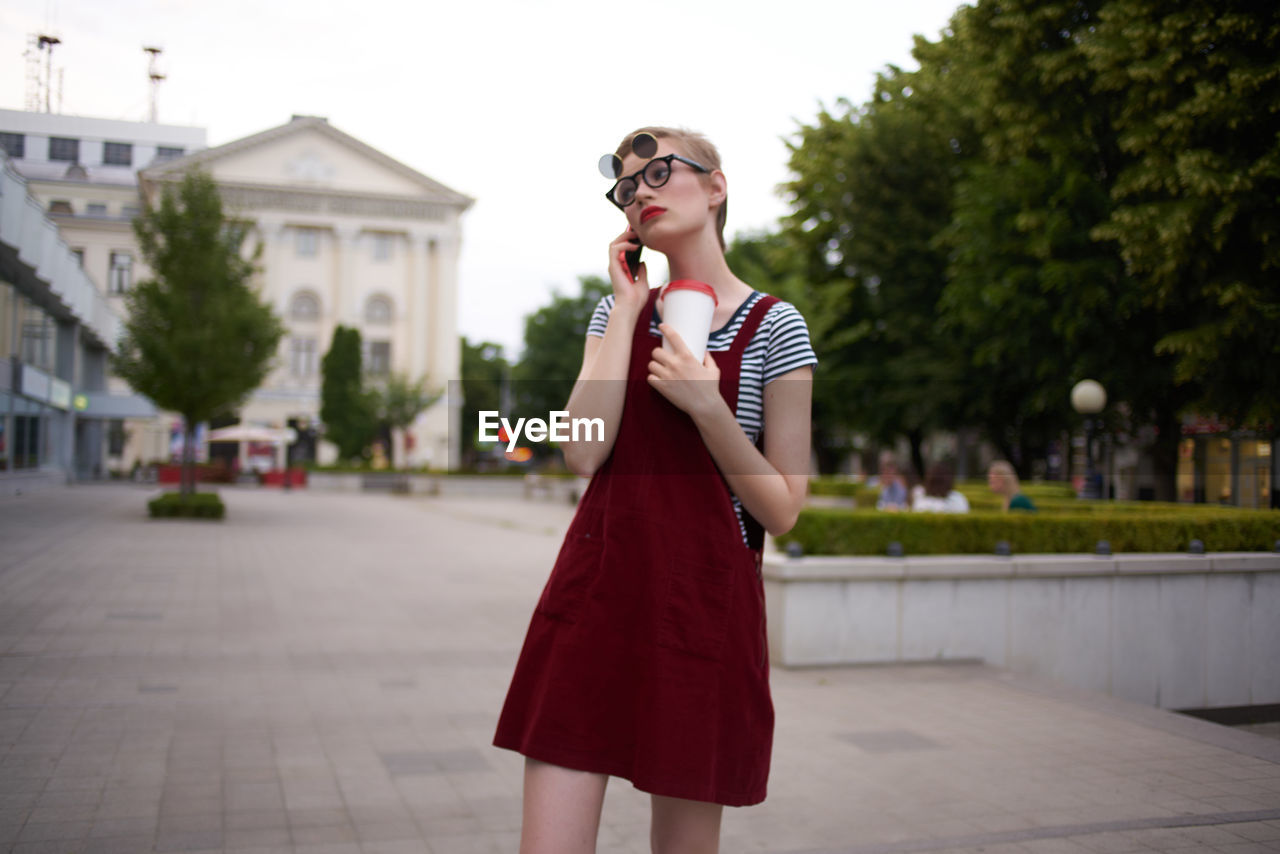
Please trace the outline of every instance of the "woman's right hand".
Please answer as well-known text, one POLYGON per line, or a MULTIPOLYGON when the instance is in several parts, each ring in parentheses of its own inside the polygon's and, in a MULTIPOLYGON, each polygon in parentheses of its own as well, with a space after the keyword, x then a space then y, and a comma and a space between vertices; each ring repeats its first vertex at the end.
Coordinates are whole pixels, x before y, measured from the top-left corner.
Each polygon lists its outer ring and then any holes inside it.
POLYGON ((615 311, 620 309, 638 314, 647 300, 649 288, 646 264, 642 261, 639 266, 638 274, 633 281, 625 260, 625 253, 639 248, 640 244, 635 231, 629 228, 610 243, 608 269, 615 296, 615 311))

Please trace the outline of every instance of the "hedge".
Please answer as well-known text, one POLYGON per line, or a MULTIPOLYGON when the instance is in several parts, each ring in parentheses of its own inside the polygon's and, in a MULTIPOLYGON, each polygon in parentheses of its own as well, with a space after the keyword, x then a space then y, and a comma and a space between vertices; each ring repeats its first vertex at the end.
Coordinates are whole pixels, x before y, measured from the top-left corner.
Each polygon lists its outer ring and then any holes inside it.
MULTIPOLYGON (((1077 498, 1070 485, 1058 482, 1024 484, 1022 492, 1031 498, 1041 514, 1174 514, 1183 513, 1197 515, 1216 512, 1237 513, 1240 509, 1228 506, 1171 502, 1086 500, 1077 498)), ((860 509, 875 508, 879 495, 879 488, 856 482, 832 478, 815 478, 810 480, 810 494, 814 496, 852 498, 854 506, 860 509)), ((956 487, 968 500, 972 511, 1003 511, 1001 498, 989 490, 983 482, 965 481, 956 487)))
POLYGON ((965 514, 898 513, 824 508, 805 508, 792 531, 776 540, 782 549, 795 542, 808 555, 887 555, 891 543, 899 543, 906 555, 956 554, 994 554, 998 542, 1007 542, 1013 553, 1094 553, 1099 541, 1106 540, 1113 552, 1185 552, 1194 538, 1202 542, 1206 551, 1272 551, 1280 539, 1280 511, 1224 510, 1218 507, 1202 513, 1038 514, 976 512, 965 514))
POLYGON ((216 492, 199 492, 185 496, 179 492, 167 492, 149 502, 149 515, 153 518, 197 518, 222 520, 225 515, 225 506, 216 492))

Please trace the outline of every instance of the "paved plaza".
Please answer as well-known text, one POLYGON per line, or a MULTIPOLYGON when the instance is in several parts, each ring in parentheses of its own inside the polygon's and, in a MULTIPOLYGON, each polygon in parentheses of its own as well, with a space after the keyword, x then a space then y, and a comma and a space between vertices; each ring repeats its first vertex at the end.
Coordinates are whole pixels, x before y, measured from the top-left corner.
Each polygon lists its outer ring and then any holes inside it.
MULTIPOLYGON (((221 523, 146 520, 143 487, 93 484, 0 499, 0 852, 73 854, 189 851, 320 854, 467 854, 518 850, 522 757, 490 746, 492 732, 529 616, 569 520, 569 507, 517 498, 444 498, 227 489, 228 519, 221 523)), ((778 723, 769 798, 761 807, 726 810, 722 851, 782 854, 892 854, 896 852, 1280 852, 1280 740, 1032 681, 977 664, 927 665, 773 671, 778 723)), ((648 798, 620 779, 610 782, 599 846, 601 853, 648 852, 648 798)))

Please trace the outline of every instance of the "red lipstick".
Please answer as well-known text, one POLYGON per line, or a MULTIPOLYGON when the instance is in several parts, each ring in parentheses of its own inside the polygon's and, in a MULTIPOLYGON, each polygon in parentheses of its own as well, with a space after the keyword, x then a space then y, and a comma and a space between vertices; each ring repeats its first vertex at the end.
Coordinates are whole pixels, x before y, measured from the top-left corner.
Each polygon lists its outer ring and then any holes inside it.
POLYGON ((666 212, 666 209, 659 206, 649 206, 642 210, 640 217, 640 222, 644 223, 655 217, 660 215, 666 212))

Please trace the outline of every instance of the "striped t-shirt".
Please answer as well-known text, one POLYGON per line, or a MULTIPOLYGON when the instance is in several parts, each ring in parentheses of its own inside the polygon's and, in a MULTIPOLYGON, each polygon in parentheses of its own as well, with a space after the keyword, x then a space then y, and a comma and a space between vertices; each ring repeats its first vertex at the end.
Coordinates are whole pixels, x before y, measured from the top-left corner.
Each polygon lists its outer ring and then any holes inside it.
MULTIPOLYGON (((742 356, 736 419, 752 443, 756 443, 763 428, 763 389, 766 384, 797 368, 816 365, 818 359, 812 348, 806 323, 802 315, 789 303, 779 301, 767 311, 742 356)), ((764 294, 754 291, 734 313, 725 325, 709 334, 707 349, 712 352, 728 352, 749 311, 764 294)), ((596 305, 586 334, 603 338, 614 301, 614 295, 607 295, 596 305)), ((733 505, 746 543, 746 532, 743 507, 735 494, 733 505)), ((655 305, 650 321, 650 334, 660 337, 658 312, 655 305)))

